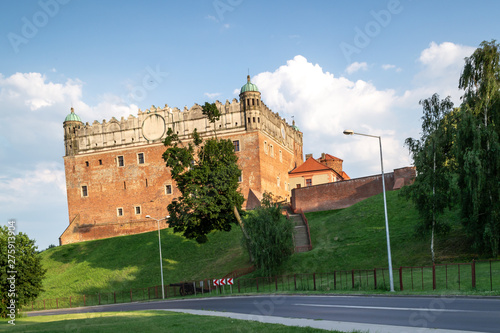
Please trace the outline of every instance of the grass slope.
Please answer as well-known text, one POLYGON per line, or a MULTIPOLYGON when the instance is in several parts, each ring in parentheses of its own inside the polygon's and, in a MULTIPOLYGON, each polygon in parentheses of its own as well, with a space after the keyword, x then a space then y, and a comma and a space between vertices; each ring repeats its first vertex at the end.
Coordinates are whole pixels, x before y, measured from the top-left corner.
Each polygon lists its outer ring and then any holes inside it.
MULTIPOLYGON (((98 292, 127 290, 131 288, 142 288, 160 284, 157 232, 72 244, 50 249, 41 253, 43 266, 49 270, 43 284, 46 291, 38 299, 62 297, 78 294, 92 294, 98 292)), ((309 252, 295 254, 282 267, 282 274, 329 272, 334 270, 371 269, 375 267, 387 267, 387 251, 382 194, 342 210, 308 213, 313 249, 309 252)), ((233 270, 249 266, 248 254, 241 246, 241 231, 236 225, 230 233, 218 232, 210 234, 208 243, 202 245, 187 240, 167 229, 162 231, 162 248, 165 283, 222 277, 233 270)), ((393 266, 431 265, 430 237, 416 237, 414 229, 419 217, 412 203, 398 196, 398 192, 388 192, 387 195, 393 266)), ((450 234, 436 238, 437 262, 468 262, 475 255, 468 252, 468 243, 455 211, 445 213, 445 217, 453 227, 450 234)), ((259 272, 254 272, 252 276, 259 276, 259 272)))
MULTIPOLYGON (((307 213, 310 228, 313 251, 295 254, 283 268, 283 273, 287 274, 303 272, 333 272, 333 270, 368 269, 388 266, 384 211, 383 206, 383 195, 376 195, 346 209, 307 213)), ((387 192, 388 215, 393 267, 406 266, 431 265, 430 242, 430 235, 421 237, 417 236, 415 232, 415 225, 420 219, 417 212, 412 203, 399 196, 397 191, 387 192)), ((451 232, 445 236, 437 236, 435 241, 436 255, 437 262, 447 262, 468 261, 472 259, 472 254, 468 253, 468 243, 458 218, 457 211, 448 211, 443 216, 452 226, 451 232)))
MULTIPOLYGON (((66 245, 49 249, 41 253, 43 266, 48 270, 44 283, 45 292, 38 299, 62 297, 78 294, 92 294, 98 292, 127 290, 131 288, 142 288, 161 284, 160 275, 158 243, 158 232, 151 232, 142 234, 112 238, 66 245)), ((192 280, 221 277, 237 268, 249 266, 248 254, 240 246, 241 231, 237 226, 230 232, 221 232, 211 233, 208 243, 201 245, 173 233, 171 229, 166 229, 161 231, 164 278, 165 284, 174 283, 186 280, 192 280)))

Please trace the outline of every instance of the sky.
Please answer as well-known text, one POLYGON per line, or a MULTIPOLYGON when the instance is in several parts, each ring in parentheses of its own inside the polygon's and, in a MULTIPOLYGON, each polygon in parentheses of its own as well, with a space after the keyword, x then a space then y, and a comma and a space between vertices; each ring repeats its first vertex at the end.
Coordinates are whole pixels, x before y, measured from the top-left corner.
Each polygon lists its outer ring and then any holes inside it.
POLYGON ((290 123, 294 120, 303 133, 304 151, 318 157, 323 151, 343 159, 345 172, 353 178, 380 173, 380 150, 376 139, 359 136, 344 136, 343 129, 382 137, 385 172, 412 164, 404 140, 409 137, 418 138, 420 134, 422 110, 419 101, 438 93, 442 99, 449 95, 457 107, 462 93, 457 87, 465 57, 470 56, 482 41, 497 39, 500 31, 500 2, 492 0, 477 1, 445 0, 322 1, 198 0, 175 1, 3 0, 0 4, 0 225, 7 225, 8 219, 16 219, 17 230, 36 240, 40 251, 55 243, 69 224, 65 186, 63 121, 72 106, 84 122, 125 117, 152 106, 191 107, 195 104, 236 99, 248 73, 260 90, 263 102, 290 123))

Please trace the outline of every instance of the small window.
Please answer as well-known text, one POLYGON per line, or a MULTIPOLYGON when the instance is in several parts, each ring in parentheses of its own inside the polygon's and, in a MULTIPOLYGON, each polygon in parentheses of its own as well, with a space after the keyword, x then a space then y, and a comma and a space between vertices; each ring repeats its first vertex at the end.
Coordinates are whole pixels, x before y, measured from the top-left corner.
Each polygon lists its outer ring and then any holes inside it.
POLYGON ((100 164, 98 165, 102 165, 102 159, 99 159, 98 163, 100 164))
POLYGON ((274 157, 274 148, 272 144, 269 145, 270 152, 270 156, 273 157, 274 157))
POLYGON ((124 157, 122 156, 118 156, 117 158, 117 162, 119 167, 123 167, 124 165, 124 157))
POLYGON ((242 181, 242 176, 241 174, 238 178, 238 182, 241 183, 242 181))
POLYGON ((123 189, 126 190, 126 181, 124 181, 123 184, 123 189))
POLYGON ((253 123, 257 122, 256 121, 254 116, 253 119, 253 123))
POLYGON ((86 167, 89 167, 89 163, 90 162, 86 161, 85 162, 86 167))
POLYGON ((172 194, 172 185, 168 184, 170 185, 166 185, 165 188, 165 194, 168 195, 172 194))
POLYGON ((88 187, 86 186, 82 186, 81 189, 81 193, 82 197, 87 197, 88 195, 88 187))
POLYGON ((255 99, 252 99, 252 106, 255 106, 255 99))
POLYGON ((297 188, 301 188, 301 184, 297 184, 296 187, 297 188))
POLYGON ((141 207, 139 206, 135 206, 134 209, 135 209, 135 213, 136 215, 140 215, 141 213, 141 207))
POLYGON ((234 140, 236 141, 233 141, 234 150, 235 152, 239 152, 240 150, 239 140, 234 140))
POLYGON ((138 164, 143 164, 145 163, 144 154, 145 153, 138 153, 137 156, 138 160, 138 164))
POLYGON ((312 186, 312 179, 310 178, 308 179, 306 179, 306 186, 312 186))
POLYGON ((248 118, 248 123, 252 122, 251 121, 251 118, 249 116, 248 118))
POLYGON ((257 122, 260 123, 260 117, 257 117, 257 122))
POLYGON ((117 208, 117 216, 123 216, 123 208, 117 208))

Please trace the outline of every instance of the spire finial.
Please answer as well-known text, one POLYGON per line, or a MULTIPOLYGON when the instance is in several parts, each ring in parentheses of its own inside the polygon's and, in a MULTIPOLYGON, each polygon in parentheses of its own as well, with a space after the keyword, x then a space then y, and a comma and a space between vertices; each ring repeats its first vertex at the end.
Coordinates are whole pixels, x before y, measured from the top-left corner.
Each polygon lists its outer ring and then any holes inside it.
POLYGON ((75 108, 71 107, 71 113, 74 113, 74 109, 75 108))
POLYGON ((247 82, 250 83, 250 75, 247 75, 247 82))

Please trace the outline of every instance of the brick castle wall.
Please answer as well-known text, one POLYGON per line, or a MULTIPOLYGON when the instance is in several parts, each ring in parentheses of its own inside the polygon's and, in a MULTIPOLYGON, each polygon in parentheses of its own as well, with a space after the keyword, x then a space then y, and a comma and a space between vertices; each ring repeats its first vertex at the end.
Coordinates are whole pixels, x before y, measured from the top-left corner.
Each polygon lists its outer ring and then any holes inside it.
MULTIPOLYGON (((294 211, 301 209, 306 212, 330 210, 346 208, 369 197, 382 193, 382 186, 381 175, 370 176, 343 181, 293 189, 292 192, 291 204, 294 211)), ((409 185, 415 177, 415 169, 411 167, 397 169, 390 173, 385 173, 385 182, 386 192, 395 189, 395 184, 409 185)))

